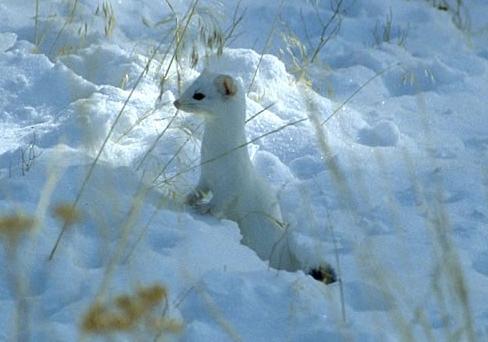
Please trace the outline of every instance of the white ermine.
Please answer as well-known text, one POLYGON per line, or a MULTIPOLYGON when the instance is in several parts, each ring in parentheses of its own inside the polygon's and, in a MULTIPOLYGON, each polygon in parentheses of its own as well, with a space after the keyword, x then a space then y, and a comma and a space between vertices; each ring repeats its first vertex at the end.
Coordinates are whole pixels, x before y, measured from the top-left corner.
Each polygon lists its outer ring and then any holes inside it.
MULTIPOLYGON (((291 271, 301 270, 308 271, 299 262, 288 246, 288 234, 283 226, 281 212, 276 195, 269 186, 256 172, 251 162, 246 144, 245 124, 246 114, 246 100, 244 91, 240 84, 230 76, 204 71, 174 104, 176 108, 186 112, 202 115, 205 125, 201 149, 201 175, 197 187, 186 198, 187 203, 195 207, 202 213, 209 212, 214 216, 226 218, 237 222, 243 237, 242 242, 254 250, 261 259, 268 260, 271 267, 291 271), (202 199, 209 191, 212 196, 208 203, 202 203, 202 199)), ((329 283, 336 279, 330 267, 321 267, 309 272, 313 277, 329 283)))

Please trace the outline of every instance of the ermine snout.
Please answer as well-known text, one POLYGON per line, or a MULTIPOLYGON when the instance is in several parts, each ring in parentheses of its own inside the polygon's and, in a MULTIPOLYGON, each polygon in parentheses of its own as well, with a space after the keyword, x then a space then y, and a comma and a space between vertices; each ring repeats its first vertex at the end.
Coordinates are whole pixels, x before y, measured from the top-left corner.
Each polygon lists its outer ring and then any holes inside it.
POLYGON ((181 105, 179 100, 175 100, 173 103, 174 106, 178 109, 179 109, 181 105))

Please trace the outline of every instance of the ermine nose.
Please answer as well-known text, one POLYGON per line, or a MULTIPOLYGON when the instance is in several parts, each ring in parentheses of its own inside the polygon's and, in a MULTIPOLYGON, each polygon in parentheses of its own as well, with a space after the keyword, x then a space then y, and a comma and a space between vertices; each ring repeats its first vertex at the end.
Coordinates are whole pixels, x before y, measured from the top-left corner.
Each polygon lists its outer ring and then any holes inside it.
POLYGON ((179 100, 175 100, 173 103, 173 104, 176 108, 180 108, 180 101, 179 100))

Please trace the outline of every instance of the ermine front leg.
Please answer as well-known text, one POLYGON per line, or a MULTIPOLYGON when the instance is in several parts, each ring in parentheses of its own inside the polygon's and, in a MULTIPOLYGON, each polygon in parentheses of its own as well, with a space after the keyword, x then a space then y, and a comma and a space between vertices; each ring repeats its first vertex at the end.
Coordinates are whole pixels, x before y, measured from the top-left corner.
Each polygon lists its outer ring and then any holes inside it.
POLYGON ((206 214, 210 212, 212 207, 211 203, 209 202, 204 202, 203 199, 205 197, 206 193, 195 189, 195 190, 186 196, 185 203, 193 208, 200 214, 206 214))
POLYGON ((191 206, 194 206, 206 196, 210 190, 204 183, 204 182, 200 181, 198 185, 188 194, 186 195, 185 199, 185 203, 191 206))

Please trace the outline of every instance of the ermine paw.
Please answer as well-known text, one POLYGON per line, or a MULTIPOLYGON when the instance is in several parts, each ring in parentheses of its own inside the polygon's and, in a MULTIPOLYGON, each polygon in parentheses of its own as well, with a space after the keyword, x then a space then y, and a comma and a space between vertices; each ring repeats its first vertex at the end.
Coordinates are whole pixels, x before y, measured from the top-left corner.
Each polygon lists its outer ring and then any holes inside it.
POLYGON ((192 192, 188 194, 185 198, 185 203, 191 206, 195 206, 204 196, 202 192, 200 191, 192 191, 192 192))
POLYGON ((210 203, 204 202, 198 202, 192 205, 192 206, 199 214, 204 215, 210 213, 212 207, 211 207, 210 203))
POLYGON ((315 279, 328 285, 337 281, 337 276, 335 271, 332 266, 328 265, 330 264, 326 264, 315 268, 313 268, 307 273, 315 279))

